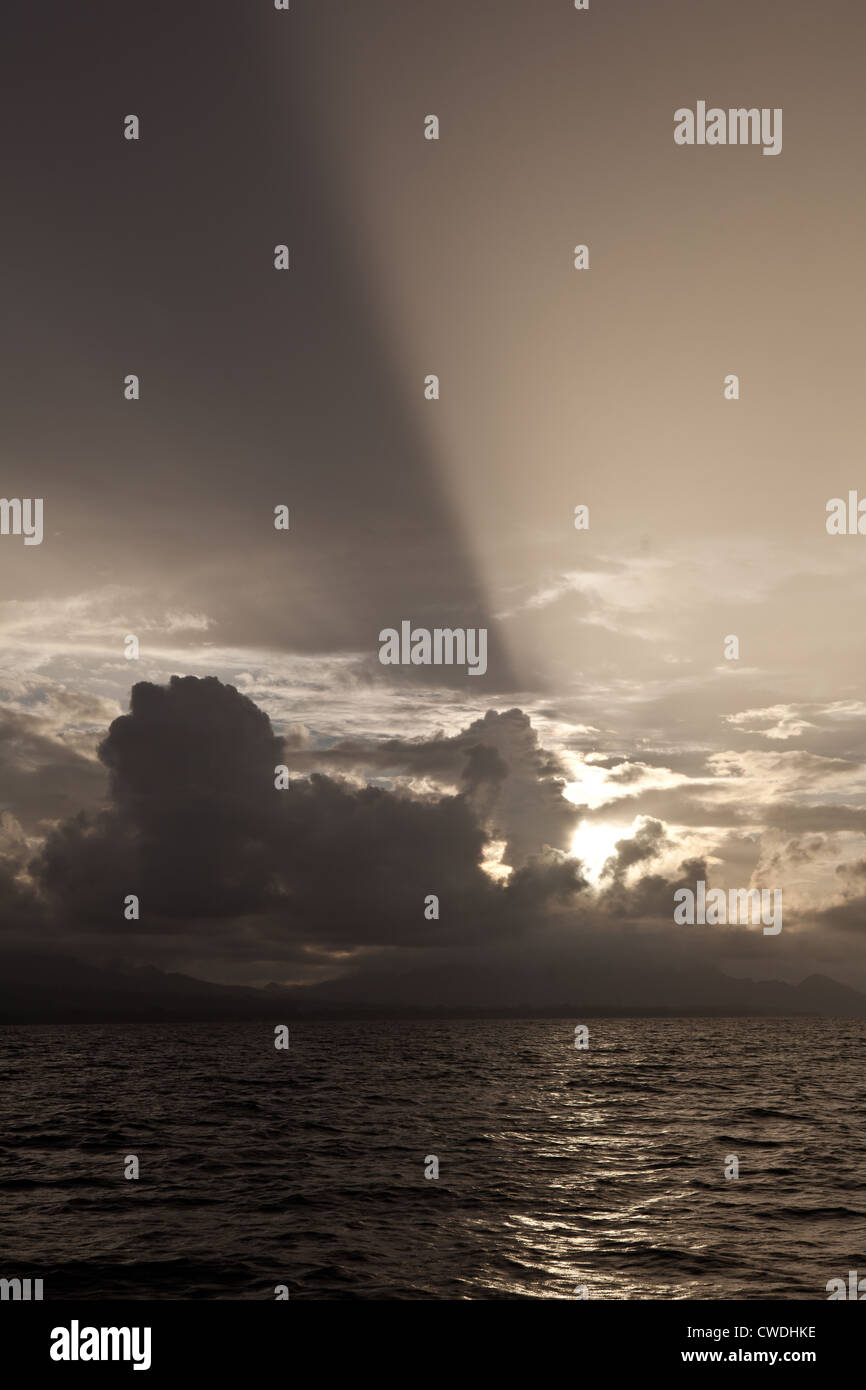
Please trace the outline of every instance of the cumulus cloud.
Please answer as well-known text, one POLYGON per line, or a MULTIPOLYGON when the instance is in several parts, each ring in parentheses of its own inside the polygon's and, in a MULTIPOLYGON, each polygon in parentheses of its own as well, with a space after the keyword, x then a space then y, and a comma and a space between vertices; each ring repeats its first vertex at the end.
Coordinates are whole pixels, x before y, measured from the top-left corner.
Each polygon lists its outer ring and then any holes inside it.
POLYGON ((505 840, 505 862, 516 868, 547 847, 563 850, 569 846, 580 812, 562 796, 569 775, 565 762, 543 747, 528 715, 517 708, 501 712, 490 710, 456 735, 384 740, 375 744, 358 740, 342 740, 325 749, 289 746, 285 754, 291 766, 298 769, 331 768, 357 775, 379 774, 404 779, 412 791, 428 783, 463 791, 494 839, 505 840))
POLYGON ((303 945, 324 952, 353 952, 369 947, 430 945, 422 909, 427 896, 435 893, 443 906, 434 932, 441 945, 525 930, 534 913, 582 888, 579 866, 525 830, 535 819, 557 839, 576 813, 562 798, 558 765, 541 750, 525 716, 516 711, 482 720, 459 740, 389 749, 384 759, 453 772, 463 788, 452 794, 417 796, 400 787, 363 786, 316 771, 277 791, 274 772, 287 754, 264 712, 239 691, 212 678, 174 677, 166 687, 142 682, 133 688, 130 712, 114 721, 99 751, 109 776, 110 804, 90 814, 81 813, 54 827, 30 867, 34 880, 56 917, 73 932, 132 938, 136 929, 122 918, 122 904, 130 893, 140 898, 141 932, 157 936, 167 951, 174 935, 189 949, 189 930, 214 931, 219 951, 232 949, 223 921, 237 922, 240 953, 258 930, 271 953, 295 955, 303 945), (482 868, 490 827, 508 824, 517 869, 507 884, 497 884, 482 868))
MULTIPOLYGON (((185 677, 134 686, 128 713, 114 719, 98 751, 103 798, 53 820, 39 845, 9 816, 0 827, 0 892, 9 940, 30 936, 83 957, 129 959, 225 980, 292 982, 367 998, 443 1002, 465 999, 519 1003, 574 992, 591 978, 600 990, 621 971, 675 974, 695 962, 720 964, 730 951, 743 951, 742 932, 735 928, 690 933, 671 922, 675 888, 743 876, 759 854, 755 838, 710 839, 707 855, 694 852, 695 841, 660 816, 641 815, 619 839, 598 880, 592 883, 569 847, 581 815, 563 761, 543 746, 531 721, 522 710, 489 711, 455 734, 314 746, 306 727, 278 736, 263 708, 216 677, 185 677), (493 848, 502 843, 510 874, 488 873, 493 848), (140 921, 126 921, 122 905, 131 893, 140 899, 140 921), (292 768, 290 788, 277 791, 274 770, 285 763, 292 768), (424 916, 430 894, 439 900, 439 917, 424 916)), ((765 869, 802 872, 829 853, 820 835, 803 833, 768 847, 765 869)), ((64 749, 27 728, 18 753, 59 757, 64 749)), ((607 773, 616 777, 626 765, 614 759, 607 773)), ((797 764, 797 776, 812 772, 809 761, 797 764)), ((847 933, 847 916, 834 924, 847 933)))
POLYGON ((610 857, 603 868, 602 877, 621 881, 632 866, 657 858, 662 849, 669 844, 664 824, 658 820, 644 818, 632 836, 616 842, 614 855, 610 857))

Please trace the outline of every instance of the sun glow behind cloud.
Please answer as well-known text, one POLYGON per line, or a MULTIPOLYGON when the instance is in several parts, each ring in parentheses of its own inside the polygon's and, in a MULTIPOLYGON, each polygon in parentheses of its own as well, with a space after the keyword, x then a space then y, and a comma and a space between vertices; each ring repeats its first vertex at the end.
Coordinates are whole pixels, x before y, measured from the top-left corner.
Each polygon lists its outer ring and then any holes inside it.
POLYGON ((587 877, 594 883, 598 883, 606 862, 615 852, 615 847, 617 842, 628 837, 630 832, 628 827, 604 822, 587 822, 580 825, 574 835, 571 846, 571 854, 581 860, 587 877))

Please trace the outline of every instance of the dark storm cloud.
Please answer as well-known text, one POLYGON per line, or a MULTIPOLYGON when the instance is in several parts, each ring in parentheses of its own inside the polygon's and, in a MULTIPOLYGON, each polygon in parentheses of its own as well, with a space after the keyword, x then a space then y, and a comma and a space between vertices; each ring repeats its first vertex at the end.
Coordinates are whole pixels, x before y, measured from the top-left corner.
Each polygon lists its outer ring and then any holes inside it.
MULTIPOLYGON (((583 887, 576 863, 553 855, 529 855, 506 888, 494 883, 480 867, 487 836, 479 821, 476 803, 482 786, 499 785, 509 774, 496 749, 478 743, 478 730, 511 731, 526 760, 542 773, 537 802, 531 802, 523 780, 512 798, 524 814, 554 794, 543 778, 552 766, 519 711, 477 722, 462 745, 467 791, 440 797, 417 797, 372 786, 362 788, 316 773, 279 792, 273 782, 283 751, 266 715, 247 698, 214 678, 174 677, 166 688, 142 682, 133 688, 130 713, 114 720, 99 753, 110 775, 111 807, 93 815, 79 814, 54 830, 31 869, 56 915, 71 928, 130 935, 121 908, 129 893, 140 898, 142 930, 170 935, 187 931, 190 923, 260 918, 271 944, 278 923, 286 945, 301 940, 327 950, 428 942, 431 929, 442 943, 522 929, 544 904, 583 887), (425 925, 422 907, 431 893, 442 903, 440 922, 425 925)), ((231 938, 220 928, 222 949, 231 938)))
MULTIPOLYGON (((54 829, 26 872, 26 846, 12 829, 0 867, 0 902, 21 935, 94 959, 121 958, 233 980, 292 979, 330 995, 370 1002, 513 1002, 578 997, 585 987, 619 999, 654 982, 668 993, 678 973, 744 946, 736 929, 696 932, 672 925, 673 890, 710 877, 704 860, 693 858, 671 875, 655 872, 626 878, 626 867, 639 866, 665 845, 664 825, 652 820, 621 841, 600 891, 589 890, 578 861, 550 848, 528 854, 506 882, 495 881, 480 867, 490 833, 480 821, 478 789, 507 786, 518 766, 517 807, 529 805, 529 768, 536 770, 540 807, 562 791, 556 768, 521 711, 487 714, 456 740, 437 740, 436 759, 463 773, 464 790, 438 796, 357 784, 316 772, 277 792, 273 775, 285 752, 266 714, 236 690, 213 678, 174 677, 165 688, 142 682, 133 689, 130 712, 114 721, 99 751, 109 777, 110 805, 68 819, 54 829), (141 900, 141 921, 123 920, 123 899, 134 892, 141 900), (434 893, 439 899, 439 919, 424 917, 425 900, 434 893)), ((577 809, 564 802, 561 814, 571 816, 577 809)))
MULTIPOLYGON (((669 878, 659 873, 651 873, 638 878, 633 884, 627 885, 621 877, 614 876, 611 884, 603 888, 597 908, 599 915, 611 921, 626 922, 641 919, 653 919, 662 923, 670 922, 673 914, 673 893, 679 887, 689 887, 693 889, 697 880, 710 881, 705 860, 694 858, 683 862, 673 877, 669 878)), ((668 950, 676 955, 686 943, 682 933, 674 933, 668 943, 668 950)))
POLYGON ((286 754, 293 768, 334 767, 346 772, 381 773, 431 779, 462 788, 493 839, 506 840, 504 861, 516 868, 546 847, 567 850, 579 818, 579 810, 562 796, 568 775, 562 761, 542 746, 527 714, 516 708, 504 712, 490 711, 455 736, 415 740, 391 739, 375 744, 346 739, 324 750, 289 747, 286 754))
POLYGON ((113 807, 92 819, 83 815, 59 828, 48 840, 35 869, 45 890, 83 921, 109 925, 123 919, 119 908, 128 893, 140 896, 154 916, 230 916, 262 909, 269 899, 271 872, 269 841, 275 798, 273 767, 279 760, 280 742, 271 731, 269 719, 253 703, 213 678, 174 678, 167 689, 142 682, 133 688, 130 713, 114 721, 99 754, 109 772, 113 807))
POLYGON ((609 858, 604 867, 602 877, 621 881, 628 869, 637 864, 654 858, 668 843, 664 825, 658 820, 646 820, 639 828, 634 836, 616 842, 614 855, 609 858))
MULTIPOLYGON (((214 679, 174 678, 166 688, 142 683, 133 689, 130 712, 114 721, 99 753, 109 772, 111 806, 92 815, 81 814, 56 827, 30 869, 50 915, 52 939, 166 964, 199 960, 211 975, 233 962, 242 975, 264 967, 278 978, 289 970, 311 980, 341 970, 371 997, 398 986, 402 970, 414 974, 410 994, 429 968, 431 1003, 443 960, 452 960, 461 978, 483 957, 491 979, 477 982, 480 995, 490 997, 494 979, 519 994, 522 961, 539 978, 556 980, 556 952, 575 965, 579 948, 604 956, 629 919, 670 918, 674 881, 654 874, 626 887, 620 872, 603 895, 590 905, 579 862, 551 849, 529 855, 503 885, 480 868, 487 835, 479 820, 479 788, 507 784, 512 774, 498 748, 507 747, 521 774, 513 800, 526 811, 530 767, 538 778, 538 806, 562 791, 556 767, 519 710, 478 720, 457 740, 440 740, 435 758, 464 774, 465 789, 455 795, 416 796, 375 786, 362 787, 318 773, 293 781, 290 790, 274 790, 274 770, 284 752, 265 714, 245 697, 214 679), (121 906, 130 892, 141 898, 141 923, 125 922, 121 906), (426 920, 423 905, 431 893, 439 898, 440 919, 426 920)), ((663 828, 652 822, 619 846, 620 861, 639 863, 663 842, 663 828)), ((571 818, 576 809, 563 802, 562 815, 571 818)), ((416 760, 422 750, 410 743, 409 757, 416 760)), ((689 864, 685 881, 701 867, 689 864)))

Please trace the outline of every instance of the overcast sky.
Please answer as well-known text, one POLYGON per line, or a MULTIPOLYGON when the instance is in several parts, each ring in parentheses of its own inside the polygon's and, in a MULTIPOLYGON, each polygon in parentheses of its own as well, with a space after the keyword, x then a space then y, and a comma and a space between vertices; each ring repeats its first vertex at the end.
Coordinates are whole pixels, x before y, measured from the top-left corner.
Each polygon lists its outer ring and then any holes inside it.
POLYGON ((2 496, 44 498, 44 543, 0 536, 2 935, 98 960, 122 958, 230 982, 344 983, 361 997, 559 999, 591 972, 615 983, 635 950, 672 971, 693 960, 738 974, 797 980, 816 969, 865 989, 864 537, 827 534, 826 502, 866 486, 863 462, 863 7, 855 2, 594 0, 586 13, 561 0, 317 3, 188 6, 156 0, 139 10, 93 1, 19 8, 2 20, 2 121, 9 138, 3 217, 2 496), (785 928, 675 926, 673 890, 702 876, 714 886, 782 888, 785 928), (488 671, 380 665, 379 632, 406 619, 417 625, 487 628, 488 671), (673 111, 696 104, 783 109, 783 148, 676 146, 673 111), (127 893, 141 896, 141 921, 122 920, 127 893), (292 789, 274 790, 274 765, 291 768, 292 789), (126 374, 140 376, 141 400, 124 400, 126 374), (274 269, 276 244, 290 246, 291 270, 274 269), (573 269, 575 244, 589 245, 590 269, 573 269), (277 504, 291 508, 290 531, 273 529, 277 504), (140 140, 122 138, 127 114, 139 115, 140 140), (424 919, 427 894, 440 896, 440 920, 424 919), (440 399, 424 399, 427 374, 440 376, 440 399), (423 139, 428 114, 440 118, 440 140, 423 139), (589 507, 589 530, 573 528, 576 505, 589 507), (139 661, 124 658, 127 635, 139 638, 139 661))

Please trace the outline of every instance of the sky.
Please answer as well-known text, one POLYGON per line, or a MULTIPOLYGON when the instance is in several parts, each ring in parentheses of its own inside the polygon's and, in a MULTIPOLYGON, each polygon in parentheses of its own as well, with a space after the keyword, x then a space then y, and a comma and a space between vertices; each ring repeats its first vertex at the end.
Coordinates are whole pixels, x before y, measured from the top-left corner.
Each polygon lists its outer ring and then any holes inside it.
POLYGON ((94 961, 127 960, 223 982, 333 987, 356 999, 553 1001, 591 981, 615 1004, 636 961, 664 973, 714 966, 734 975, 796 981, 816 970, 865 989, 864 537, 827 534, 827 501, 866 487, 862 462, 864 134, 860 63, 866 18, 856 2, 595 0, 581 13, 562 0, 411 6, 391 0, 183 7, 155 0, 131 18, 123 5, 49 3, 2 17, 2 126, 12 134, 3 211, 2 496, 44 499, 43 544, 0 535, 0 938, 94 961), (381 665, 379 633, 401 624, 488 630, 488 670, 381 665), (675 925, 672 894, 702 878, 714 887, 782 889, 785 927, 675 925), (698 104, 783 110, 783 148, 677 146, 673 112, 698 104), (125 895, 140 896, 141 920, 123 919, 125 895), (123 398, 127 373, 140 376, 140 400, 123 398), (274 269, 275 245, 290 247, 290 270, 274 269), (139 116, 140 139, 123 138, 127 114, 139 116), (574 269, 575 245, 589 246, 589 269, 574 269), (273 528, 278 505, 290 507, 290 530, 273 528), (439 140, 423 138, 428 115, 439 116, 439 140), (292 785, 275 789, 275 766, 287 766, 292 785))

